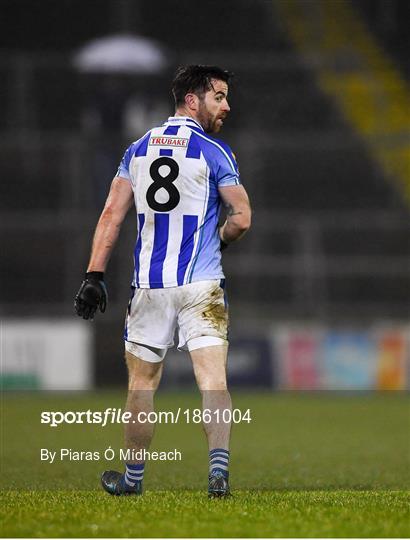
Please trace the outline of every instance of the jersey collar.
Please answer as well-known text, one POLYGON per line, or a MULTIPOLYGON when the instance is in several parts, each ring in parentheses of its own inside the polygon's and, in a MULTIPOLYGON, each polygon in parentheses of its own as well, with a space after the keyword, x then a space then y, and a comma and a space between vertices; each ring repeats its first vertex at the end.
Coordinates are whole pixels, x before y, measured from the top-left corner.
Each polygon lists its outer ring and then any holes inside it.
POLYGON ((169 117, 167 123, 166 121, 164 125, 186 125, 192 127, 196 127, 204 131, 202 126, 197 121, 190 117, 176 116, 172 117, 169 117))

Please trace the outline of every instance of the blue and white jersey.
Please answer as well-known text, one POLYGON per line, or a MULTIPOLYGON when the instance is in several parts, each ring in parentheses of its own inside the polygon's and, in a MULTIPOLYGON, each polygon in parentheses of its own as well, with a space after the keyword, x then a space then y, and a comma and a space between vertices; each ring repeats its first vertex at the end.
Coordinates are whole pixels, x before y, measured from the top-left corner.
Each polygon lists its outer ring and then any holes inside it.
POLYGON ((136 288, 161 288, 178 286, 197 281, 223 278, 218 227, 221 202, 217 187, 238 185, 240 181, 236 161, 229 147, 224 143, 206 134, 198 122, 188 117, 171 117, 163 126, 154 128, 127 149, 119 167, 117 176, 130 180, 133 189, 138 223, 138 235, 134 253, 135 266, 133 284, 136 288))

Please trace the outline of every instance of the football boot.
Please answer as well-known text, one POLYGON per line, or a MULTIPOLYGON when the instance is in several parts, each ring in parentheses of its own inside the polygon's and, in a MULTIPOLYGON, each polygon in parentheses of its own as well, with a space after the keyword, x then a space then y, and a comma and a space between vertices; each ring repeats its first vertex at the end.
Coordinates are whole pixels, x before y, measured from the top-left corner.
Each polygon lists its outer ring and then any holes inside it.
POLYGON ((103 473, 101 477, 101 483, 104 490, 110 494, 118 496, 121 495, 142 495, 142 481, 136 481, 134 486, 128 485, 125 481, 125 474, 115 471, 110 470, 103 473))
POLYGON ((224 497, 231 496, 230 491, 228 479, 228 475, 224 475, 221 471, 216 471, 209 475, 208 494, 209 498, 224 497))

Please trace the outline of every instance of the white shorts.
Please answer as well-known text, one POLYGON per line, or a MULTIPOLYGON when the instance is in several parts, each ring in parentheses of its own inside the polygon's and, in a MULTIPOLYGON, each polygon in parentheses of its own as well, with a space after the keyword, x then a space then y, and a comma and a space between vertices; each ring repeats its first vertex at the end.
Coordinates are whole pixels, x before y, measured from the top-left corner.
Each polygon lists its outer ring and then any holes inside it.
POLYGON ((178 349, 191 351, 196 349, 213 345, 227 344, 228 324, 228 309, 224 289, 224 280, 217 279, 197 282, 176 287, 152 289, 133 289, 126 316, 124 337, 126 350, 138 357, 151 362, 158 362, 163 359, 168 348, 174 346, 174 335, 177 327, 179 332, 179 340, 178 349))

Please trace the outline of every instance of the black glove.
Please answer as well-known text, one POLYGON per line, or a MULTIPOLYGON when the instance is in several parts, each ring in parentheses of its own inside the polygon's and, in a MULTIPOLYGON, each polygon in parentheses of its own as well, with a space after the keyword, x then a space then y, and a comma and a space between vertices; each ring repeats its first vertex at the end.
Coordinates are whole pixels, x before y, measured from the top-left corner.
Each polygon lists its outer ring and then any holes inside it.
POLYGON ((106 286, 104 282, 104 272, 87 272, 79 290, 75 298, 74 304, 77 315, 83 317, 83 319, 89 319, 93 320, 95 313, 98 307, 102 313, 105 312, 108 295, 106 286))

